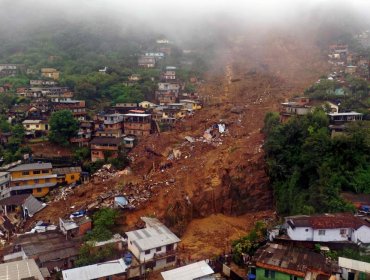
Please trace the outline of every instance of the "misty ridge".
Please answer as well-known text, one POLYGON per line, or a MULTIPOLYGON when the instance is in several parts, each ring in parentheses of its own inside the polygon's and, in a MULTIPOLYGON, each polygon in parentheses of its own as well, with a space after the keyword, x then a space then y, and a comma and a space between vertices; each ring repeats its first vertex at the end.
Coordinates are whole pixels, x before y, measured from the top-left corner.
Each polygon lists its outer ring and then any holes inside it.
POLYGON ((0 0, 0 34, 3 40, 21 41, 28 37, 40 35, 42 32, 58 36, 62 33, 80 32, 95 35, 109 42, 127 37, 147 38, 149 36, 166 36, 177 42, 185 43, 204 42, 210 39, 212 43, 220 43, 231 35, 241 33, 248 36, 262 35, 272 30, 279 29, 300 34, 320 31, 325 34, 325 29, 347 31, 353 31, 369 24, 370 2, 361 0, 351 1, 318 0, 304 1, 285 0, 281 1, 268 0, 256 1, 248 1, 237 0, 233 1, 219 0, 188 1, 148 0, 137 1, 101 0, 59 0, 51 2, 42 0, 0 0))

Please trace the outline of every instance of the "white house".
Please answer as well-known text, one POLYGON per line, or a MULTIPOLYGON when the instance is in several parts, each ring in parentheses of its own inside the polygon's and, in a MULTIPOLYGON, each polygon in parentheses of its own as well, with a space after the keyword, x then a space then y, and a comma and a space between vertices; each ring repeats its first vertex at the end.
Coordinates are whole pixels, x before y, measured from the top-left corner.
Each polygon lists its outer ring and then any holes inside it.
POLYGON ((181 240, 164 225, 155 218, 141 217, 147 226, 143 229, 127 232, 126 231, 128 248, 133 254, 142 266, 144 269, 149 268, 156 270, 162 269, 166 267, 175 265, 176 261, 176 252, 177 246, 180 241, 181 240))
POLYGON ((294 216, 285 218, 287 233, 290 239, 300 241, 331 242, 350 241, 356 243, 370 243, 370 223, 365 220, 348 213, 339 213, 337 214, 327 214, 311 216, 294 216))
POLYGON ((163 272, 161 272, 162 278, 165 280, 195 280, 193 279, 200 280, 208 280, 217 279, 211 275, 215 274, 214 273, 214 272, 210 266, 203 260, 198 262, 167 271, 163 272))

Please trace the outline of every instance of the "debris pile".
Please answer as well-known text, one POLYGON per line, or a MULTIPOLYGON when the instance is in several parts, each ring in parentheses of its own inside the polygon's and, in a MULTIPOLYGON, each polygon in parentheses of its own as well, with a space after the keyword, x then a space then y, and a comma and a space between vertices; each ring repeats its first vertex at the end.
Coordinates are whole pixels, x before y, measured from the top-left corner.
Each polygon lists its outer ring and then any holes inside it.
POLYGON ((98 181, 104 181, 113 177, 117 176, 117 170, 110 164, 105 164, 107 165, 103 165, 102 168, 95 172, 92 176, 92 178, 95 183, 98 181))

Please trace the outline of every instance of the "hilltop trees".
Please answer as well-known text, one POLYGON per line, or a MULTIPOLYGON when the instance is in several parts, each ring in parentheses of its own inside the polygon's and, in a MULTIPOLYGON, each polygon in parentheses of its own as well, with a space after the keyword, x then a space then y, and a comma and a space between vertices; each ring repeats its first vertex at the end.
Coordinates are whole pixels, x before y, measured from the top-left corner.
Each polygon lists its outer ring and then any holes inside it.
POLYGON ((317 212, 328 212, 345 211, 353 209, 339 196, 342 191, 352 191, 358 193, 370 193, 369 183, 370 157, 370 130, 368 124, 355 124, 347 129, 349 133, 331 138, 328 126, 328 119, 322 110, 318 110, 313 113, 299 118, 293 118, 284 124, 277 122, 277 115, 272 113, 266 114, 264 131, 267 136, 264 148, 265 148, 268 171, 274 191, 278 211, 282 214, 311 214, 317 212))
POLYGON ((50 126, 49 140, 55 143, 64 145, 68 144, 68 140, 72 137, 76 135, 78 128, 78 122, 74 118, 70 110, 62 110, 54 113, 52 115, 49 122, 50 126))

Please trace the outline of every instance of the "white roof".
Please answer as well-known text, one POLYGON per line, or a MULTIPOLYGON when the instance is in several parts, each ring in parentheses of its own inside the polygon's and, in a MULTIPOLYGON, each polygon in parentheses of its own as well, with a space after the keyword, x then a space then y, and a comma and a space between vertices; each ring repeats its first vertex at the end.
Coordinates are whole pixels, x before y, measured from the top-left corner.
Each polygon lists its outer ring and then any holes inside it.
POLYGON ((352 112, 335 113, 330 113, 327 115, 332 116, 344 116, 359 115, 364 115, 361 113, 357 113, 359 112, 350 111, 352 112))
POLYGON ((210 266, 203 260, 192 264, 181 267, 171 270, 163 272, 161 274, 164 280, 191 280, 200 278, 205 277, 214 273, 214 272, 210 266))
POLYGON ((34 259, 26 259, 28 260, 23 260, 0 264, 0 280, 17 280, 21 279, 34 277, 39 280, 44 280, 44 279, 37 265, 36 264, 34 259))
POLYGON ((21 123, 26 124, 38 124, 42 122, 41 120, 25 120, 21 123))
POLYGON ((143 229, 127 232, 126 233, 128 240, 132 242, 141 252, 147 250, 180 242, 181 240, 164 225, 158 225, 154 226, 150 226, 143 229))
POLYGON ((120 274, 126 272, 127 266, 122 259, 117 259, 119 260, 110 261, 103 263, 96 264, 62 271, 63 279, 66 280, 88 280, 120 274))
POLYGON ((132 116, 133 117, 147 117, 151 115, 152 114, 139 114, 135 113, 137 114, 133 113, 127 113, 129 114, 124 114, 124 116, 128 117, 132 116))
POLYGON ((340 257, 339 258, 339 265, 340 267, 354 270, 367 273, 370 273, 370 263, 363 262, 346 258, 340 257))

